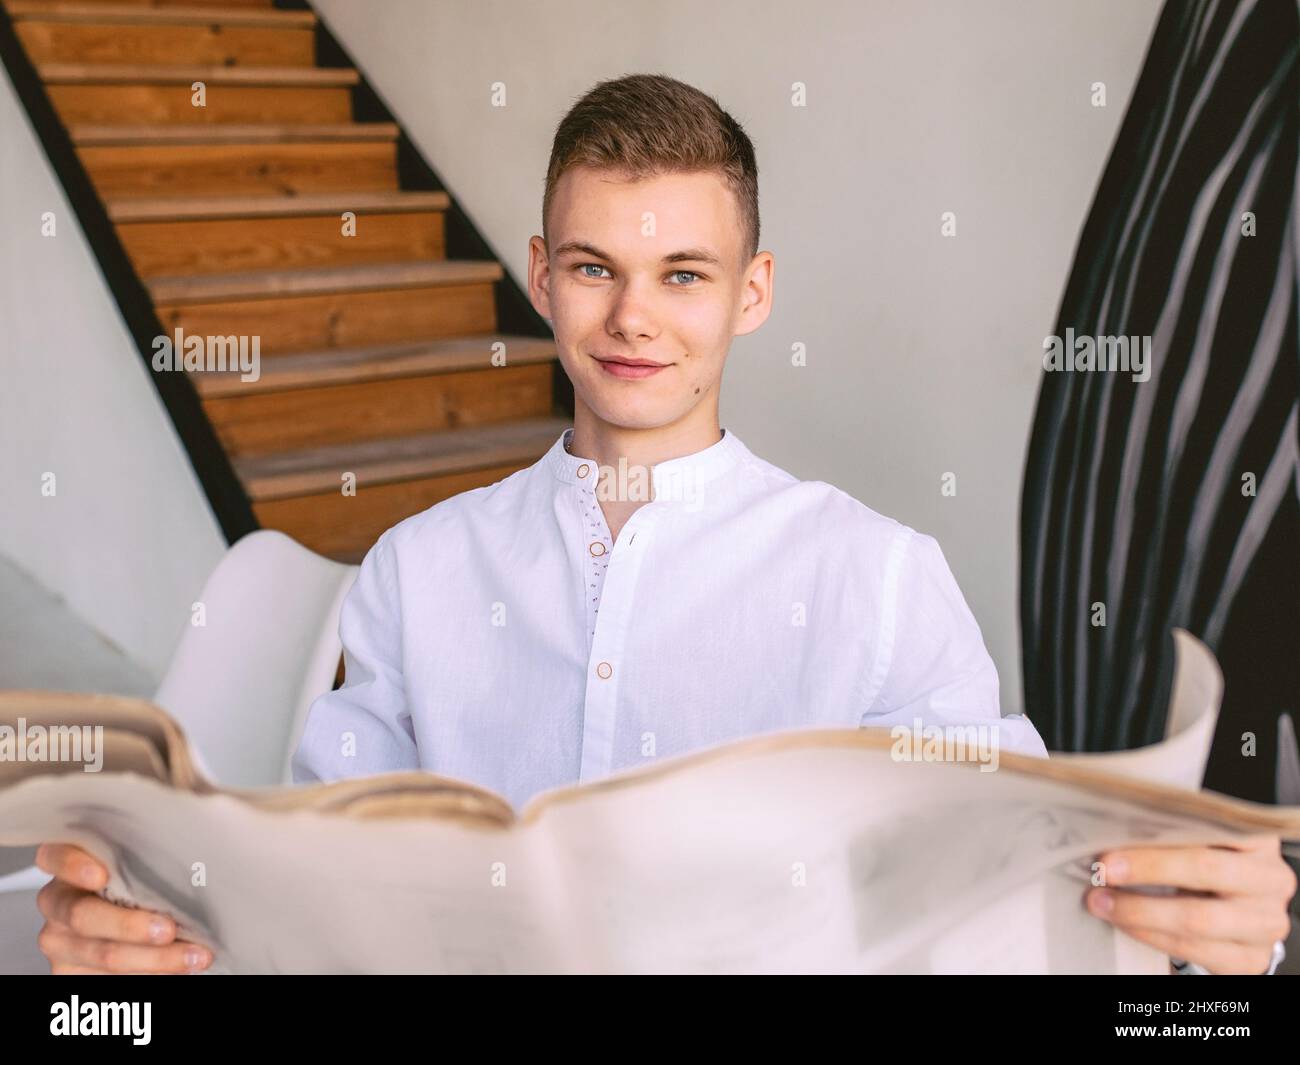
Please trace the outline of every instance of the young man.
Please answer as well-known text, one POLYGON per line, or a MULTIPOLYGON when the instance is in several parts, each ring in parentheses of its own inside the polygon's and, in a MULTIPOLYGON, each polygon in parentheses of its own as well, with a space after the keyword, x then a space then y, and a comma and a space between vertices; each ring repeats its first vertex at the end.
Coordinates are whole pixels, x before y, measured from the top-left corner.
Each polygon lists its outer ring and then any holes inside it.
MULTIPOLYGON (((752 145, 740 126, 709 97, 671 78, 635 76, 599 85, 568 113, 555 136, 543 207, 544 236, 530 241, 529 290, 534 307, 554 325, 559 356, 575 390, 575 422, 536 464, 493 485, 455 496, 388 529, 369 552, 342 611, 347 683, 315 701, 293 764, 299 782, 419 767, 485 785, 518 806, 543 791, 756 733, 803 726, 993 724, 1000 747, 1043 756, 1044 744, 1026 717, 1000 717, 997 673, 936 541, 876 513, 827 483, 801 481, 759 458, 718 421, 719 390, 731 338, 761 327, 772 306, 774 258, 758 249, 757 175, 752 145)), ((148 916, 126 913, 57 880, 41 904, 50 920, 41 945, 56 967, 104 967, 94 936, 124 940, 113 962, 148 969, 183 963, 183 944, 148 945, 148 916), (74 902, 81 906, 78 931, 67 927, 74 902)), ((1274 903, 1226 910, 1221 930, 1233 947, 1179 955, 1259 972, 1250 944, 1274 942, 1284 911, 1274 903)), ((1235 887, 1264 868, 1276 895, 1282 880, 1266 854, 1206 864, 1199 848, 1181 849, 1193 885, 1235 887)), ((71 878, 84 854, 45 847, 42 860, 71 878)), ((1170 947, 1169 939, 1153 908, 1134 911, 1151 942, 1170 947)), ((1132 879, 1172 870, 1137 851, 1132 879)))

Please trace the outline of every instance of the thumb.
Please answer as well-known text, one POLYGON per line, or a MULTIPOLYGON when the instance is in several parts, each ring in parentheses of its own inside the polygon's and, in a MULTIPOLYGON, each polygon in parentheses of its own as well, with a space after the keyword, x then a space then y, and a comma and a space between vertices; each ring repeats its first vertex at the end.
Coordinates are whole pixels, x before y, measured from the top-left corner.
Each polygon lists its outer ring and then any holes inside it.
POLYGON ((38 849, 36 857, 37 866, 60 880, 88 890, 98 891, 108 883, 108 871, 105 865, 81 848, 71 844, 55 843, 43 843, 38 849))

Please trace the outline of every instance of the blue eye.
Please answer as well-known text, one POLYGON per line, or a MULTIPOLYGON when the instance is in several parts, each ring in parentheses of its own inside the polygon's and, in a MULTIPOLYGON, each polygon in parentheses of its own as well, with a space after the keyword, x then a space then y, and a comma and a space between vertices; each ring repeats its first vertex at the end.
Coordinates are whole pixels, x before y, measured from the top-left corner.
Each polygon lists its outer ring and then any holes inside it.
MULTIPOLYGON (((669 279, 686 277, 685 281, 680 280, 673 282, 674 287, 691 287, 695 281, 700 280, 702 275, 692 271, 680 270, 668 274, 669 279)), ((604 279, 598 274, 588 273, 589 270, 603 271, 608 274, 607 268, 599 264, 593 263, 583 263, 575 266, 582 277, 594 280, 604 279)))

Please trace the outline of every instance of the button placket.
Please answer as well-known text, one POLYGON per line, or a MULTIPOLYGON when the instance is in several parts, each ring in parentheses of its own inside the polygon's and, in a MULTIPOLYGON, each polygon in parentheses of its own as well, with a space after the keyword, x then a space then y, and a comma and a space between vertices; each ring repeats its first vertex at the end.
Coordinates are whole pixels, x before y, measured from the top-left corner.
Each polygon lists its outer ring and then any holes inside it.
POLYGON ((613 554, 618 554, 618 565, 610 569, 604 583, 608 589, 604 594, 605 616, 593 632, 589 646, 588 673, 584 704, 580 780, 597 779, 608 774, 612 765, 614 733, 626 643, 631 630, 630 607, 639 578, 640 567, 649 538, 644 524, 653 517, 646 512, 654 504, 648 504, 631 515, 626 528, 629 535, 622 536, 606 557, 612 561, 613 554))
POLYGON ((583 485, 583 525, 586 542, 587 606, 589 649, 594 639, 604 582, 612 550, 611 537, 594 489, 589 482, 583 485))

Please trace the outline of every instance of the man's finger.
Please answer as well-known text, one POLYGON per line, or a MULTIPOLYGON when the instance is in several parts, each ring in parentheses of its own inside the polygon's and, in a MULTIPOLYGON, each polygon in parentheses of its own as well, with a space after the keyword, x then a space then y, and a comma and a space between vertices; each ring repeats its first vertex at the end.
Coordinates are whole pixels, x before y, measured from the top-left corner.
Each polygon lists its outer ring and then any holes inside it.
POLYGON ((1279 857, 1281 856, 1281 839, 1279 835, 1273 834, 1263 834, 1243 837, 1220 845, 1243 851, 1279 857))
POLYGON ((164 946, 144 946, 85 937, 58 923, 48 923, 37 938, 41 950, 48 958, 57 958, 63 964, 103 970, 112 973, 165 973, 178 974, 201 970, 210 963, 211 956, 203 947, 185 942, 178 942, 164 946))
POLYGON ((89 890, 98 891, 108 883, 108 871, 103 865, 79 847, 58 843, 44 843, 39 846, 36 855, 36 865, 44 871, 70 883, 74 883, 89 890))
POLYGON ((1104 853, 1097 859, 1107 886, 1166 885, 1190 890, 1229 895, 1275 894, 1282 890, 1282 871, 1273 867, 1278 864, 1285 870, 1285 863, 1269 861, 1257 850, 1243 852, 1206 846, 1130 848, 1104 853))
POLYGON ((1089 911, 1126 930, 1140 928, 1196 939, 1222 940, 1248 944, 1270 943, 1289 934, 1289 918, 1275 906, 1251 905, 1240 899, 1232 900, 1198 897, 1154 897, 1113 889, 1090 889, 1086 900, 1089 911))
POLYGON ((37 895, 37 908, 47 919, 66 926, 79 935, 95 938, 117 940, 132 943, 162 945, 172 942, 176 933, 175 923, 170 917, 150 911, 132 909, 111 903, 91 893, 81 890, 59 880, 54 880, 43 886, 37 895))
POLYGON ((1126 935, 1152 946, 1173 958, 1198 964, 1214 974, 1256 975, 1265 972, 1271 963, 1271 949, 1258 946, 1214 940, 1199 940, 1159 931, 1137 928, 1123 928, 1126 935))

